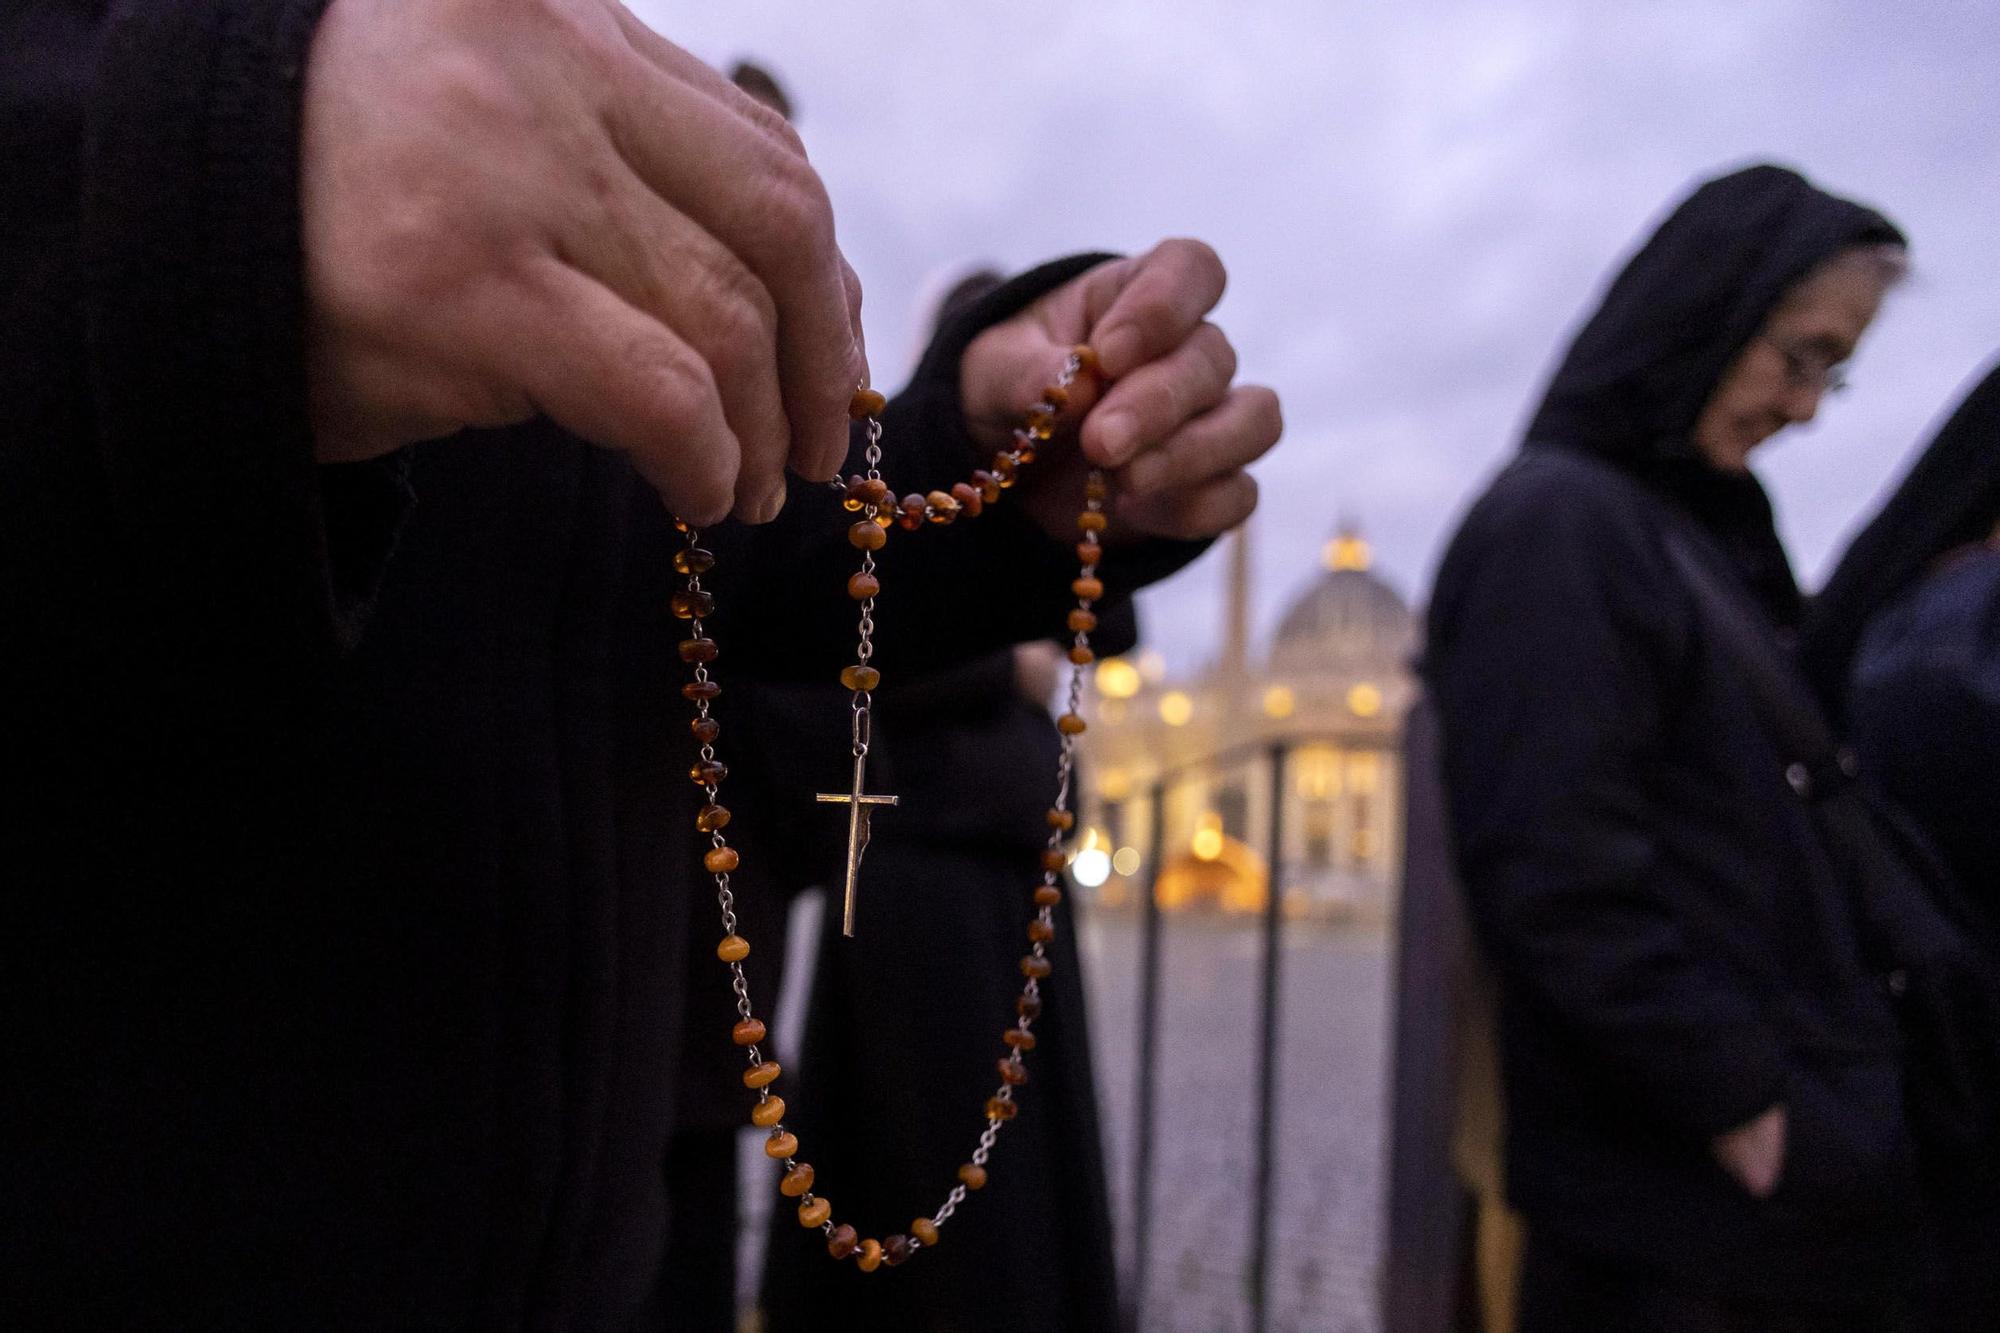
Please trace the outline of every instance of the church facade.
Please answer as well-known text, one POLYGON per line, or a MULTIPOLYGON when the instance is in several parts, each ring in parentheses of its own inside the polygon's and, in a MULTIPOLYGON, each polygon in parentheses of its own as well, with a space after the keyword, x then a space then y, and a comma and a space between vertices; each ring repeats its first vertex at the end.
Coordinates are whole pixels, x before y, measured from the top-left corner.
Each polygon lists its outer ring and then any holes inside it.
POLYGON ((1404 599, 1374 569, 1369 545, 1358 532, 1345 529, 1326 546, 1323 567, 1283 613, 1269 644, 1255 652, 1248 631, 1248 546, 1243 531, 1232 537, 1223 655, 1216 663, 1188 679, 1171 678, 1150 655, 1105 661, 1096 666, 1097 708, 1081 752, 1081 828, 1072 876, 1104 908, 1130 907, 1156 869, 1155 891, 1165 911, 1261 912, 1274 885, 1287 916, 1379 926, 1393 915, 1403 850, 1403 719, 1417 692, 1411 664, 1418 638, 1416 620, 1404 599), (1274 810, 1280 836, 1277 874, 1268 864, 1274 810), (1145 864, 1155 846, 1157 809, 1159 867, 1145 864), (1273 750, 1284 755, 1274 790, 1273 750))

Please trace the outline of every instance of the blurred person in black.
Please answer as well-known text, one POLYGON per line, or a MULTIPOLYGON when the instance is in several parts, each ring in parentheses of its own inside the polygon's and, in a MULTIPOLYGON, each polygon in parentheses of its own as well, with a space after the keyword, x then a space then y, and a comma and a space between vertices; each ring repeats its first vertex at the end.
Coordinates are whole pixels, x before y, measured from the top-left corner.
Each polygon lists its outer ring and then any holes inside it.
MULTIPOLYGON (((1981 946, 1989 973, 2000 973, 2000 370, 1993 370, 1963 399, 1876 517, 1852 543, 1814 604, 1801 647, 1832 712, 1843 717, 1855 741, 1863 774, 1880 784, 1936 847, 1958 881, 1967 933, 1981 946)), ((1970 1333, 2000 1329, 2000 1196, 1993 1181, 1947 1163, 1932 1182, 1944 1214, 1940 1228, 1943 1283, 1937 1327, 1970 1333)))
MULTIPOLYGON (((908 795, 874 822, 855 938, 842 938, 832 915, 823 916, 796 1083, 786 1091, 792 1121, 817 1148, 818 1168, 858 1224, 894 1233, 935 1209, 971 1152, 983 1122, 966 1114, 996 1086, 997 1035, 1013 1013, 1022 931, 1045 840, 1059 741, 1047 704, 1069 668, 1054 643, 1031 643, 879 692, 875 731, 881 778, 908 795)), ((1032 1080, 993 1157, 991 1180, 957 1216, 946 1244, 887 1284, 824 1261, 817 1235, 803 1235, 785 1209, 772 1219, 764 1282, 765 1328, 774 1333, 846 1327, 892 1330, 1111 1330, 1118 1316, 1109 1204, 1073 908, 1067 897, 1056 908, 1055 973, 1045 981, 1032 1080)), ((1107 603, 1092 641, 1103 655, 1128 651, 1138 635, 1131 601, 1107 603)), ((981 269, 956 281, 938 304, 938 327, 1001 284, 1001 274, 981 269)), ((788 696, 798 721, 827 716, 824 697, 800 691, 788 696)), ((783 747, 796 732, 782 722, 769 730, 767 743, 783 747)), ((793 874, 824 879, 826 867, 798 865, 793 874)))
POLYGON ((1717 591, 1781 657, 1803 605, 1749 452, 1783 428, 1812 419, 1903 266, 1903 236, 1877 212, 1822 192, 1792 171, 1759 165, 1705 183, 1631 257, 1560 363, 1518 455, 1471 510, 1445 556, 1433 595, 1424 672, 1438 711, 1454 845, 1476 930, 1499 982, 1509 1196, 1527 1219, 1521 1330, 1887 1330, 1901 1327, 1916 1279, 1916 1191, 1895 1018, 1858 937, 1852 885, 1788 777, 1785 750, 1715 626, 1717 591))

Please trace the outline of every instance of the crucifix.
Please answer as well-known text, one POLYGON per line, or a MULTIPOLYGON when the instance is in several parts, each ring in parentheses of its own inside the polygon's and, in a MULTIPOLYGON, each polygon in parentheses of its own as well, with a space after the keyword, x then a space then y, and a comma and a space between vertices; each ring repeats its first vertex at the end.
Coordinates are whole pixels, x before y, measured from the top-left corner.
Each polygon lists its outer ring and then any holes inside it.
POLYGON ((865 794, 866 747, 856 746, 851 790, 847 793, 818 793, 817 800, 822 803, 845 803, 849 805, 849 826, 842 933, 846 937, 853 937, 858 876, 862 857, 870 840, 870 806, 897 806, 899 796, 865 794))

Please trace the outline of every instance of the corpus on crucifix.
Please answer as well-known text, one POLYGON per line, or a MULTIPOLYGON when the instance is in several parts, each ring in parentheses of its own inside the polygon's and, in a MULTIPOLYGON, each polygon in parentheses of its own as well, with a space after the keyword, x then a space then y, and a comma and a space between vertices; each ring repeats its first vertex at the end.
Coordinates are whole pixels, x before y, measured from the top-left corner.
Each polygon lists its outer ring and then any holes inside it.
POLYGON ((853 937, 858 877, 861 860, 869 842, 871 806, 896 806, 900 800, 898 796, 865 794, 866 752, 855 754, 851 790, 847 793, 819 793, 816 800, 823 803, 845 803, 849 805, 849 827, 842 926, 843 936, 853 937))

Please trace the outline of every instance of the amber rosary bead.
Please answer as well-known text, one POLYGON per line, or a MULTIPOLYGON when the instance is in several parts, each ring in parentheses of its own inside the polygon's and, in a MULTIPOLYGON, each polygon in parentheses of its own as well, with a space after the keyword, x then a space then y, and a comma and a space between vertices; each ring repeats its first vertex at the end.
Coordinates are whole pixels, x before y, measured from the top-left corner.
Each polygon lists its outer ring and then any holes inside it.
POLYGON ((719 960, 725 963, 741 962, 751 954, 751 948, 749 941, 740 935, 730 934, 717 944, 716 953, 719 960))
POLYGON ((887 1237, 882 1244, 882 1261, 890 1267, 898 1266, 909 1258, 915 1251, 915 1247, 910 1237, 900 1233, 887 1237))
POLYGON ((871 507, 879 505, 891 495, 888 483, 878 477, 859 478, 859 484, 855 488, 855 494, 866 505, 871 507))
POLYGON ((850 418, 857 421, 880 415, 886 409, 887 399, 879 392, 869 388, 863 388, 855 391, 850 400, 849 407, 850 418))
POLYGON ((704 745, 710 744, 719 738, 721 728, 719 721, 710 717, 698 717, 691 720, 690 731, 697 743, 704 745))
POLYGON ((726 779, 729 770, 726 765, 718 760, 701 760, 691 766, 690 777, 697 785, 706 786, 718 785, 726 779))
POLYGON ((988 1179, 988 1174, 984 1167, 973 1163, 965 1163, 959 1169, 957 1175, 959 1180, 970 1191, 976 1191, 984 1187, 988 1179))
POLYGON ((979 488, 965 482, 959 482, 952 486, 950 495, 967 517, 976 517, 983 511, 984 500, 979 488))
POLYGON ((910 1234, 925 1247, 937 1246, 939 1240, 939 1230, 929 1218, 918 1218, 911 1221, 910 1234))
POLYGON ((740 863, 740 856, 733 848, 727 847, 713 848, 703 856, 704 869, 713 874, 729 873, 737 869, 740 863))
POLYGON ((1034 1050, 1038 1041, 1033 1032, 1017 1027, 1004 1030, 1002 1036, 1003 1043, 1019 1051, 1025 1052, 1034 1050))
POLYGON ((692 702, 710 702, 719 697, 721 690, 719 684, 713 681, 698 680, 687 682, 681 686, 681 692, 684 698, 692 702))
POLYGON ((742 1079, 745 1086, 753 1090, 760 1090, 774 1083, 782 1073, 781 1066, 776 1062, 767 1060, 759 1063, 745 1070, 742 1079))
POLYGON ((1088 500, 1102 501, 1108 498, 1109 492, 1109 483, 1100 475, 1094 474, 1085 480, 1085 495, 1088 500))
POLYGON ((1025 994, 1017 997, 1016 1002, 1017 1013, 1022 1017, 1032 1020, 1040 1015, 1042 1011, 1042 1004, 1038 997, 1025 994))
POLYGON ((672 612, 677 618, 688 620, 703 618, 712 615, 715 609, 715 599, 707 592, 683 591, 673 594, 670 604, 672 612))
POLYGON ((1103 374, 1100 360, 1095 350, 1089 344, 1079 344, 1072 349, 1071 354, 1077 361, 1079 373, 1087 374, 1097 377, 1103 374))
POLYGON ((1003 1082, 1012 1086, 1024 1085, 1028 1080, 1028 1072, 1024 1063, 1016 1056, 1008 1056, 997 1061, 997 1067, 1003 1082))
POLYGON ((862 1272, 871 1273, 881 1266, 883 1256, 882 1248, 879 1242, 873 1239, 864 1239, 855 1256, 856 1265, 862 1272))
POLYGON ((1044 870, 1061 872, 1067 864, 1067 854, 1060 848, 1046 848, 1040 855, 1041 864, 1044 870))
POLYGON ((1034 902, 1037 907, 1052 907, 1060 903, 1062 899, 1062 889, 1052 885, 1043 885, 1037 887, 1034 893, 1034 902))
POLYGON ((819 1227, 829 1220, 831 1213, 831 1204, 827 1199, 821 1197, 800 1203, 797 1213, 798 1221, 801 1226, 808 1229, 819 1227))
POLYGON ((986 1115, 989 1120, 998 1121, 1010 1121, 1018 1114, 1018 1106, 1009 1099, 996 1096, 988 1099, 986 1106, 986 1115))
POLYGON ((839 1224, 828 1234, 827 1249, 830 1256, 837 1261, 847 1259, 859 1248, 860 1240, 855 1230, 850 1224, 839 1224))
POLYGON ((815 1178, 814 1168, 807 1163, 798 1163, 787 1172, 780 1182, 780 1193, 786 1197, 795 1198, 801 1197, 810 1190, 815 1178))
POLYGON ((1070 401, 1070 396, 1068 391, 1059 385, 1051 384, 1042 389, 1042 400, 1058 411, 1068 406, 1070 401))
POLYGON ((766 1036, 766 1025, 759 1020, 752 1018, 739 1021, 732 1027, 732 1041, 739 1046, 747 1046, 754 1045, 764 1040, 766 1036))
POLYGON ((1095 660, 1095 653, 1085 645, 1074 645, 1068 651, 1069 660, 1074 664, 1080 666, 1089 664, 1095 660))
POLYGON ((703 637, 682 640, 678 645, 678 654, 683 662, 691 664, 706 664, 715 661, 718 654, 718 648, 715 640, 703 637))
POLYGON ((924 497, 929 520, 934 523, 951 523, 958 516, 960 505, 951 495, 943 491, 931 491, 924 497))
POLYGON ((1083 734, 1087 728, 1085 721, 1080 715, 1073 713, 1064 713, 1057 720, 1057 727, 1061 734, 1071 736, 1083 734))
POLYGON ((989 471, 982 469, 974 471, 971 475, 971 484, 978 488, 983 503, 989 504, 997 502, 1000 497, 1002 489, 999 478, 989 471))
POLYGON ((1020 958, 1019 969, 1023 976, 1038 980, 1048 977, 1052 970, 1052 964, 1047 958, 1038 956, 1031 953, 1020 958))
POLYGON ((840 680, 844 687, 853 692, 867 692, 876 689, 881 681, 881 673, 877 669, 861 664, 856 664, 843 669, 840 675, 840 680))
POLYGON ((1075 552, 1080 562, 1088 566, 1094 566, 1102 560, 1103 550, 1101 544, 1094 540, 1085 540, 1076 545, 1075 552))
POLYGON ((1108 517, 1101 512, 1092 510, 1084 510, 1077 515, 1076 523, 1079 530, 1093 533, 1104 530, 1108 525, 1108 517))
POLYGON ((714 833, 728 826, 732 818, 731 813, 727 808, 715 803, 705 804, 697 814, 696 823, 697 830, 704 833, 714 833))
POLYGON ((699 575, 707 572, 714 567, 715 557, 711 551, 698 548, 684 548, 675 552, 672 558, 672 566, 675 571, 683 575, 699 575))
POLYGON ((856 601, 862 601, 878 596, 881 590, 880 580, 872 573, 858 572, 849 578, 847 588, 849 596, 856 601))
POLYGON ((795 1155, 799 1146, 796 1136, 786 1131, 775 1131, 765 1142, 764 1151, 767 1157, 777 1160, 785 1160, 795 1155))
POLYGON ((1039 920, 1035 920, 1030 922, 1027 928, 1027 938, 1033 943, 1039 943, 1046 944, 1052 942, 1055 936, 1055 928, 1051 923, 1039 920))
POLYGON ((900 514, 897 520, 898 524, 907 530, 914 530, 921 526, 925 517, 926 501, 922 495, 911 493, 903 498, 900 505, 900 514))
POLYGON ((786 1107, 784 1100, 776 1095, 769 1095, 752 1108, 750 1119, 753 1126, 769 1129, 775 1127, 782 1121, 786 1107))
POLYGON ((885 530, 872 521, 864 520, 852 525, 849 529, 849 542, 857 548, 866 551, 878 551, 886 544, 887 537, 885 530))
POLYGON ((1080 577, 1072 581, 1071 590, 1074 595, 1086 600, 1097 600, 1104 596, 1104 586, 1101 580, 1093 577, 1080 577))
POLYGON ((1051 808, 1046 815, 1046 823, 1053 829, 1064 831, 1069 831, 1074 827, 1075 817, 1073 813, 1064 809, 1051 808))

